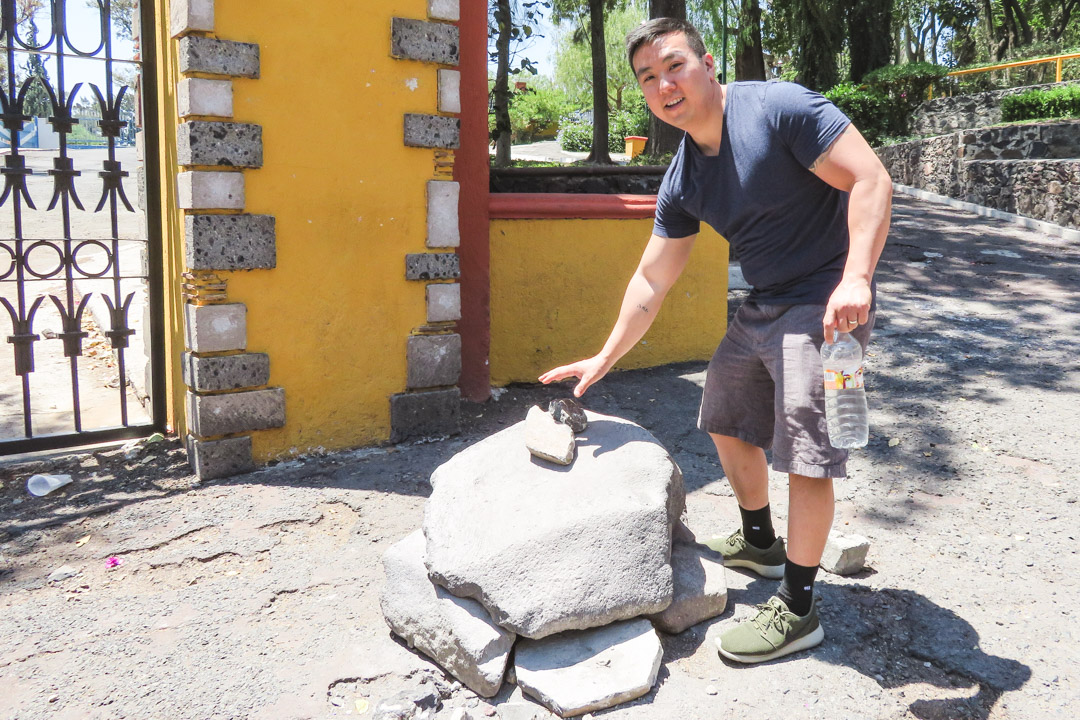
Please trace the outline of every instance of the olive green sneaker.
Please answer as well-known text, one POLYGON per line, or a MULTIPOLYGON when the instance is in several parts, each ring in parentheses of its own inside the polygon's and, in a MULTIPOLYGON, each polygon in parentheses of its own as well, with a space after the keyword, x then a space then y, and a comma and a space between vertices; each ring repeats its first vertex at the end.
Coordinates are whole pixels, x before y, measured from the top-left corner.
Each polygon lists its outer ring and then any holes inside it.
POLYGON ((778 538, 769 549, 761 549, 747 543, 741 528, 727 537, 717 536, 703 543, 723 556, 725 566, 749 568, 763 577, 771 579, 782 579, 785 570, 786 552, 783 538, 778 538))
POLYGON ((729 659, 744 663, 757 663, 772 660, 802 650, 814 647, 823 641, 824 633, 817 616, 816 603, 812 603, 811 611, 804 617, 796 616, 779 597, 774 596, 764 604, 758 606, 758 614, 750 620, 723 633, 717 642, 720 654, 729 659))

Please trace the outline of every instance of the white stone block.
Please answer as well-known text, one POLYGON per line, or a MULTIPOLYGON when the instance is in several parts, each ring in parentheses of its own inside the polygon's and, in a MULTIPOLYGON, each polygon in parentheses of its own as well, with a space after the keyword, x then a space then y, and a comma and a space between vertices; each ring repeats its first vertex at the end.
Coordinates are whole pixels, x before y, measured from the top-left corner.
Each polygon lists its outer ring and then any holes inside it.
POLYGON ((194 31, 214 31, 214 0, 170 0, 170 30, 173 38, 194 31))
POLYGON ((427 284, 426 294, 427 322, 447 322, 459 320, 461 316, 461 308, 460 285, 456 283, 427 284))
POLYGON ((459 183, 447 181, 428 181, 427 186, 427 248, 456 247, 460 245, 460 236, 458 220, 459 183))
POLYGON ((244 184, 244 175, 238 172, 202 171, 178 172, 177 179, 177 187, 179 207, 183 209, 243 209, 245 201, 244 184))
POLYGON ((846 535, 830 534, 819 565, 826 571, 834 574, 845 575, 856 573, 864 568, 865 560, 869 547, 869 539, 858 535, 846 535))
POLYGON ((454 22, 460 20, 460 0, 428 0, 428 17, 431 19, 444 20, 454 22))
POLYGON ((233 90, 231 80, 216 80, 197 78, 185 78, 177 84, 177 91, 178 112, 181 117, 200 116, 233 117, 233 90))
POLYGON ((185 303, 185 330, 187 347, 191 352, 202 353, 242 350, 246 350, 246 306, 241 303, 220 304, 199 306, 185 303))
POLYGON ((438 69, 438 111, 445 113, 461 113, 460 88, 460 70, 438 69))

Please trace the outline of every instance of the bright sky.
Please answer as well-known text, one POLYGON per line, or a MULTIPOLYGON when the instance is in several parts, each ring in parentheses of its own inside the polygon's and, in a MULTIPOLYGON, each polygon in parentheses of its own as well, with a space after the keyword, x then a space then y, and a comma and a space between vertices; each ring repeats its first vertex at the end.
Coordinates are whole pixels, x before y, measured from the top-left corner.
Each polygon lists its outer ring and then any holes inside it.
MULTIPOLYGON (((72 47, 81 52, 90 53, 103 43, 99 12, 96 7, 90 7, 85 0, 69 0, 65 3, 69 45, 65 42, 64 79, 65 90, 69 90, 78 82, 97 84, 101 90, 105 92, 106 64, 103 60, 73 57, 72 47)), ((37 46, 48 42, 52 31, 49 2, 34 15, 37 28, 37 46)), ((117 37, 114 27, 112 41, 112 55, 114 59, 129 60, 135 55, 132 40, 117 37)), ((50 82, 55 88, 58 82, 57 61, 55 55, 43 56, 50 82)), ((24 76, 29 52, 15 52, 15 63, 24 76)), ((29 23, 19 27, 19 38, 28 41, 29 23)), ((79 93, 79 98, 89 99, 94 97, 90 88, 84 86, 79 93)), ((58 39, 54 38, 44 51, 53 53, 57 51, 58 39)), ((134 67, 129 63, 114 63, 114 72, 134 67)), ((114 87, 114 97, 119 88, 114 87)), ((99 53, 104 56, 104 47, 99 53)))

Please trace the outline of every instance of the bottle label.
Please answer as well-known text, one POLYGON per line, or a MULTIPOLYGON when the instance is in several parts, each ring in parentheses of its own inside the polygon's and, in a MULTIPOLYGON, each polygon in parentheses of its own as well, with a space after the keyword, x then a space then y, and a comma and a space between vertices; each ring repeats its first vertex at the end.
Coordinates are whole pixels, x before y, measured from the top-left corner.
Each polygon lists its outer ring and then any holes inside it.
POLYGON ((833 390, 856 389, 863 387, 863 369, 861 365, 852 371, 824 369, 824 386, 826 390, 833 390))

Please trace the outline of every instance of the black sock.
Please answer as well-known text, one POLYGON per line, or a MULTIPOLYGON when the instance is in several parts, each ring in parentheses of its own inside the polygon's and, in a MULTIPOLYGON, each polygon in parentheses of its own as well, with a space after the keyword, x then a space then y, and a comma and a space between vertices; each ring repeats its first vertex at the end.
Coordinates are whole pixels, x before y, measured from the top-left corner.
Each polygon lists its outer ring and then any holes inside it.
POLYGON ((763 508, 756 510, 746 510, 740 506, 740 512, 742 517, 743 535, 749 544, 760 549, 767 549, 775 543, 776 536, 772 525, 770 507, 767 503, 763 508))
POLYGON ((782 582, 777 595, 795 615, 804 616, 810 612, 813 601, 813 586, 819 566, 808 567, 797 564, 788 559, 785 564, 785 570, 782 582))

